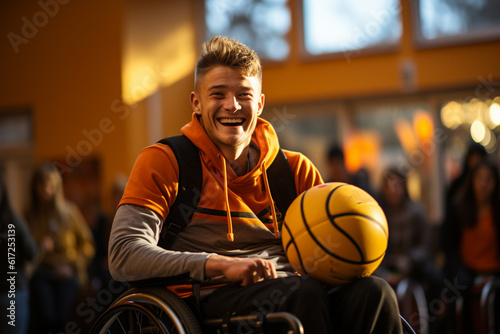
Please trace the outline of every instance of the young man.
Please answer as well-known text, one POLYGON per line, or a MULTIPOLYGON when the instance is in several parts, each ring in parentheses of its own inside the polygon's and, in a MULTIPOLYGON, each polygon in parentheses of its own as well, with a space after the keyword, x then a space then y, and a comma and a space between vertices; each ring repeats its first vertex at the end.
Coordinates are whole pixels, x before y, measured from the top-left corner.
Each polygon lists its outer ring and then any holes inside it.
MULTIPOLYGON (((191 94, 191 104, 194 111, 192 121, 181 129, 182 134, 191 140, 198 149, 203 172, 201 196, 191 222, 179 233, 169 250, 157 246, 162 225, 177 194, 179 171, 175 156, 168 145, 156 144, 145 148, 138 157, 116 214, 110 238, 110 269, 114 279, 128 281, 189 273, 193 279, 202 281, 223 277, 229 284, 219 288, 202 301, 202 312, 209 317, 222 317, 229 313, 243 314, 287 311, 299 317, 307 333, 331 333, 334 327, 340 333, 398 333, 402 332, 395 296, 388 284, 374 277, 361 279, 332 294, 313 278, 297 277, 286 258, 281 242, 279 217, 284 216, 275 207, 267 178, 267 170, 279 152, 279 145, 276 133, 269 123, 260 118, 264 105, 262 90, 262 68, 257 54, 244 45, 225 37, 217 36, 204 45, 195 70, 195 90, 191 94)), ((321 176, 311 162, 300 153, 284 151, 294 175, 297 194, 323 182, 321 176)))

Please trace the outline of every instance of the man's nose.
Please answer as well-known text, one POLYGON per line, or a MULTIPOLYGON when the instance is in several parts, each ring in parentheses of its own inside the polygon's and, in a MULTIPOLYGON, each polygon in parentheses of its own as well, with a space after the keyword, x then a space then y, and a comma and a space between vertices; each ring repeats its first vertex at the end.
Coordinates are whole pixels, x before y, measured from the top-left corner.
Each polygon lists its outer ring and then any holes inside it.
POLYGON ((236 98, 236 96, 229 96, 225 99, 224 104, 224 108, 229 111, 231 112, 235 112, 241 109, 241 106, 236 98))

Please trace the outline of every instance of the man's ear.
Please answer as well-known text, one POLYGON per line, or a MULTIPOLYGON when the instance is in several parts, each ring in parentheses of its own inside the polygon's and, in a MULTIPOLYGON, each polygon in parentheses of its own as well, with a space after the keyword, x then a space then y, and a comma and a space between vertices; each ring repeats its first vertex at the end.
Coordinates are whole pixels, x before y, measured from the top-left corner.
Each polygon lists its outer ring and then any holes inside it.
POLYGON ((199 97, 197 93, 193 91, 190 95, 190 100, 193 111, 197 114, 201 115, 201 103, 199 97))
POLYGON ((259 110, 258 108, 257 115, 258 116, 260 116, 262 114, 264 106, 265 99, 265 95, 263 94, 261 94, 260 97, 258 104, 259 110))

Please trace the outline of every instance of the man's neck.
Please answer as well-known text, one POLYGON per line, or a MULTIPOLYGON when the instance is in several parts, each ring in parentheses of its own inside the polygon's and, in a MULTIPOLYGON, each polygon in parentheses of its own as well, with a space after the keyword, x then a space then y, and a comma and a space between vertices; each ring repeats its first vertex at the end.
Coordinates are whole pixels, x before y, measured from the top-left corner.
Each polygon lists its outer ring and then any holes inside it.
POLYGON ((258 153, 257 149, 250 144, 243 148, 239 150, 235 150, 227 152, 222 152, 224 156, 235 173, 239 176, 246 174, 254 168, 258 161, 258 153))

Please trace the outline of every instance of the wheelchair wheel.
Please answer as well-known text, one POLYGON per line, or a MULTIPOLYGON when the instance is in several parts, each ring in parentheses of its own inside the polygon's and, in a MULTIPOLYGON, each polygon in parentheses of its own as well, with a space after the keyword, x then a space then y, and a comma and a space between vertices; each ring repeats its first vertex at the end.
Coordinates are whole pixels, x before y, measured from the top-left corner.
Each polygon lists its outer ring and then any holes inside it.
POLYGON ((169 333, 160 319, 156 317, 154 313, 146 306, 139 304, 130 303, 130 304, 117 305, 109 309, 96 323, 90 333, 97 333, 101 334, 110 333, 116 334, 121 333, 125 334, 140 333, 152 333, 164 334, 169 333))
POLYGON ((403 334, 416 334, 415 332, 405 319, 400 315, 400 317, 402 324, 403 330, 403 334))
POLYGON ((163 288, 135 288, 128 291, 118 298, 116 302, 102 315, 94 325, 90 333, 92 334, 117 333, 156 333, 179 334, 201 334, 202 332, 197 319, 191 310, 183 300, 173 293, 163 288), (134 324, 140 323, 139 328, 131 326, 126 327, 122 324, 128 324, 123 318, 132 319, 134 324), (133 329, 129 331, 123 331, 128 328, 133 329), (131 317, 130 312, 135 312, 131 317))

